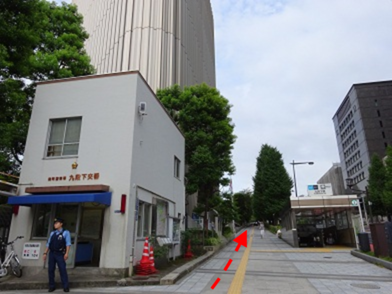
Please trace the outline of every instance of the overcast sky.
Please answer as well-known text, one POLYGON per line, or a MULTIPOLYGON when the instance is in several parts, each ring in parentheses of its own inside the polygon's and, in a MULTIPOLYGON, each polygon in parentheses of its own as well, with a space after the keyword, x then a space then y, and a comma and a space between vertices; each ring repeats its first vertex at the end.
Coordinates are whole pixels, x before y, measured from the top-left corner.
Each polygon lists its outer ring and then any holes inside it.
POLYGON ((315 161, 314 165, 296 165, 298 194, 306 194, 307 184, 314 184, 339 159, 332 118, 352 84, 392 79, 392 0, 211 0, 215 22, 215 34, 217 87, 225 97, 229 99, 233 107, 231 116, 236 126, 235 131, 237 138, 233 155, 236 173, 233 177, 234 192, 253 187, 253 178, 256 168, 256 159, 263 143, 276 147, 282 153, 287 170, 292 177, 291 161, 315 161))
POLYGON ((233 180, 234 191, 253 187, 253 178, 256 168, 256 160, 262 144, 269 144, 277 148, 282 153, 287 170, 292 177, 291 161, 315 161, 314 165, 296 165, 296 171, 299 194, 305 194, 307 185, 316 182, 339 158, 332 118, 353 83, 359 83, 392 79, 392 0, 288 0, 284 1, 272 0, 211 0, 215 19, 216 60, 217 70, 217 88, 233 103, 232 117, 236 125, 235 132, 238 137, 234 152, 234 162, 237 170, 233 180))

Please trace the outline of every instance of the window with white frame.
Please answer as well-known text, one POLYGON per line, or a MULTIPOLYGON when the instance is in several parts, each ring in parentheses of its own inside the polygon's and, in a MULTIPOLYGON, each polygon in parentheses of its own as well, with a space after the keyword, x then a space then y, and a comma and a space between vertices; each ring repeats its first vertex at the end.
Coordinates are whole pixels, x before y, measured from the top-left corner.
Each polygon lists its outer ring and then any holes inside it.
POLYGON ((140 237, 145 237, 151 234, 151 204, 140 201, 139 202, 138 219, 137 236, 140 237))
POLYGON ((180 173, 181 161, 176 157, 174 157, 174 177, 178 178, 179 180, 180 178, 180 173))
POLYGON ((73 156, 78 154, 82 119, 80 116, 75 118, 71 118, 50 120, 50 126, 49 137, 47 147, 46 157, 54 157, 69 156, 73 156))

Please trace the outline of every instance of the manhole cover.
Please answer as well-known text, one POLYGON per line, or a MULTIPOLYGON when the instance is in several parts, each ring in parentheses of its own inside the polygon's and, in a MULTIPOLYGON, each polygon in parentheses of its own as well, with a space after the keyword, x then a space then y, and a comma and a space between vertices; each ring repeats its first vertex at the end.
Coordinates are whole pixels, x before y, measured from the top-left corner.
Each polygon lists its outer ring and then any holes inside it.
POLYGON ((377 285, 373 284, 351 284, 352 287, 360 288, 365 289, 379 289, 381 288, 377 285))

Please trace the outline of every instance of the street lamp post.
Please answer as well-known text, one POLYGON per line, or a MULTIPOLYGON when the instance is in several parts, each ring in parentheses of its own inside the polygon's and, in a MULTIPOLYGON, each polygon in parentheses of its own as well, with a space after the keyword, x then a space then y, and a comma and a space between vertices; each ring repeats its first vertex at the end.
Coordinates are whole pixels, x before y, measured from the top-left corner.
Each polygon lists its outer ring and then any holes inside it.
MULTIPOLYGON (((346 181, 347 186, 352 192, 360 194, 358 196, 362 199, 362 203, 363 203, 365 217, 367 225, 369 225, 369 221, 366 208, 365 197, 368 198, 368 191, 367 186, 365 190, 365 191, 351 188, 355 185, 354 184, 353 179, 349 178, 347 178, 346 181)), ((364 226, 363 224, 363 220, 361 207, 359 201, 358 202, 358 207, 361 219, 363 232, 365 232, 364 226)), ((371 215, 372 217, 372 212, 371 215)))
POLYGON ((294 182, 295 192, 295 196, 298 197, 297 187, 295 171, 295 165, 306 164, 312 165, 315 163, 313 162, 295 162, 294 160, 290 163, 293 167, 293 174, 294 182))

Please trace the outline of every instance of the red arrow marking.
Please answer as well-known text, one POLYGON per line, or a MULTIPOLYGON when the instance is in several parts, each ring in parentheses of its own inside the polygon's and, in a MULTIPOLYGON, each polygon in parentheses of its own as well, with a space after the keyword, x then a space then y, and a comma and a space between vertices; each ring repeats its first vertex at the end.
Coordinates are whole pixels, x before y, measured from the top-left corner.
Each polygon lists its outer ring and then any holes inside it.
POLYGON ((245 231, 240 235, 233 240, 234 242, 238 243, 237 247, 236 247, 235 251, 238 252, 241 246, 247 247, 247 230, 245 231))
POLYGON ((227 271, 231 264, 233 260, 231 259, 230 258, 227 264, 224 269, 224 271, 227 271))
POLYGON ((214 289, 220 281, 220 278, 217 278, 217 279, 211 287, 211 289, 214 289))
MULTIPOLYGON (((238 251, 241 246, 247 247, 247 230, 233 240, 234 242, 238 243, 238 244, 235 250, 235 251, 239 252, 238 251)), ((224 269, 224 271, 227 271, 231 264, 233 260, 231 259, 230 258, 224 269)), ((215 288, 218 284, 220 282, 220 278, 217 278, 217 279, 211 287, 211 289, 215 289, 215 288)))

